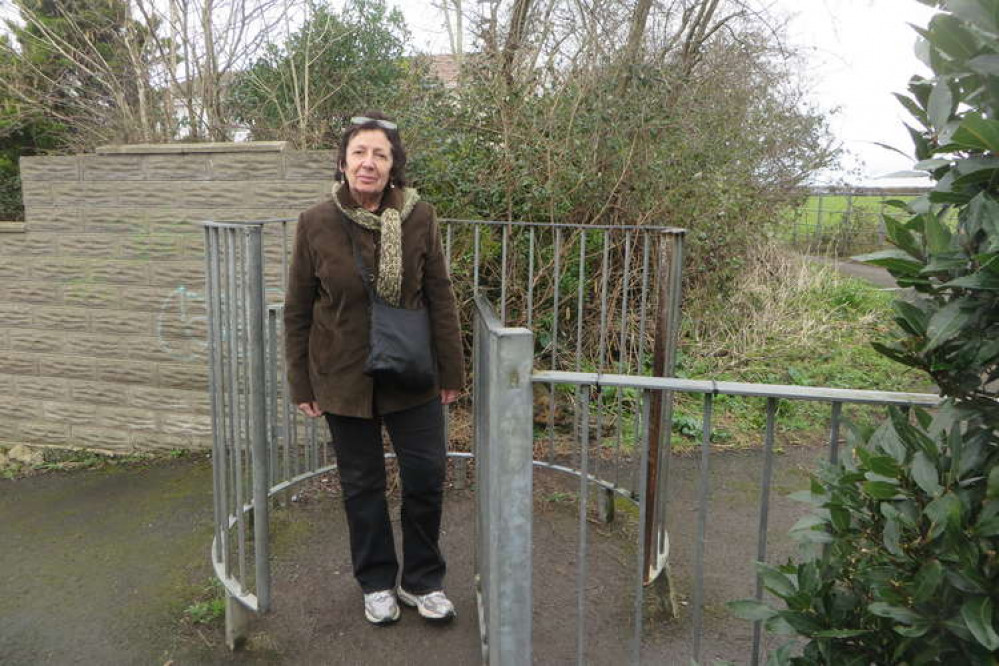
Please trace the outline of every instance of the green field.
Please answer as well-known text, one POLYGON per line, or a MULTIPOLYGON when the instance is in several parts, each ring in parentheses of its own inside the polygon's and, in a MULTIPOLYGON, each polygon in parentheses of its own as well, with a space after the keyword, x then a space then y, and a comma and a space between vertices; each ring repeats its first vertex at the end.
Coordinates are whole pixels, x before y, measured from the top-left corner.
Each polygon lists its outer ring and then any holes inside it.
POLYGON ((823 194, 810 196, 802 207, 788 215, 786 222, 780 226, 777 233, 780 240, 803 252, 842 255, 871 251, 885 246, 885 236, 881 218, 882 213, 891 213, 892 209, 886 202, 893 199, 909 200, 914 195, 873 195, 823 194))

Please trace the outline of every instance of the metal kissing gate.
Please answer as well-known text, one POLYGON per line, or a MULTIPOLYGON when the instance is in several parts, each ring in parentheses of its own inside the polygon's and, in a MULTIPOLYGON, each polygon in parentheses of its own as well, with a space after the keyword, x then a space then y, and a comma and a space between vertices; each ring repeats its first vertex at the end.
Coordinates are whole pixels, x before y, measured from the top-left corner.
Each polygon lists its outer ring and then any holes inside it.
MULTIPOLYGON (((519 246, 528 248, 525 328, 505 327, 505 320, 522 321, 508 303, 508 248, 517 244, 511 224, 502 227, 500 280, 479 274, 480 226, 474 226, 473 381, 474 451, 449 456, 476 459, 476 581, 483 661, 492 665, 515 666, 531 664, 535 606, 532 596, 533 485, 536 468, 575 478, 576 561, 572 599, 557 618, 572 635, 576 663, 606 661, 592 655, 591 632, 599 629, 587 609, 605 601, 588 590, 594 513, 602 522, 613 520, 614 500, 623 499, 635 506, 634 559, 623 564, 629 574, 617 601, 627 601, 627 660, 634 664, 701 660, 706 613, 713 590, 707 572, 709 477, 714 412, 716 400, 766 400, 766 426, 761 435, 762 453, 756 543, 744 562, 766 561, 769 508, 778 408, 783 401, 812 400, 830 405, 828 458, 839 458, 839 431, 844 406, 853 404, 934 406, 939 399, 932 395, 725 382, 643 376, 624 362, 628 358, 643 359, 644 327, 633 341, 637 356, 627 340, 627 322, 644 321, 649 273, 642 272, 639 316, 628 317, 629 257, 641 244, 625 229, 618 374, 603 371, 604 355, 611 338, 607 302, 611 230, 576 231, 579 251, 575 330, 582 332, 587 233, 603 233, 599 346, 601 361, 596 372, 583 372, 578 338, 575 362, 559 348, 560 227, 552 231, 556 253, 544 259, 554 265, 554 283, 548 295, 556 306, 544 325, 534 311, 536 227, 530 227, 519 246), (689 646, 667 653, 642 641, 648 583, 665 565, 667 519, 677 520, 670 512, 671 413, 674 394, 697 394, 702 400, 696 500, 696 533, 691 536, 692 561, 689 646), (534 387, 549 396, 548 428, 534 431, 534 387), (572 423, 557 433, 553 421, 557 400, 571 401, 572 423), (499 317, 489 303, 499 301, 499 317)), ((268 507, 271 496, 335 468, 312 420, 298 416, 287 395, 281 349, 281 305, 267 303, 267 279, 277 284, 287 272, 287 219, 270 222, 204 222, 211 401, 213 424, 214 535, 211 558, 217 576, 226 590, 226 643, 233 648, 245 637, 250 614, 268 611, 271 601, 268 507)), ((666 318, 671 329, 656 354, 670 370, 679 313, 679 277, 683 235, 674 235, 670 263, 659 257, 659 318, 666 318)), ((765 634, 758 622, 739 656, 758 664, 765 634)), ((757 599, 764 596, 762 580, 751 573, 757 599)), ((648 266, 651 243, 645 237, 643 265, 648 266)))

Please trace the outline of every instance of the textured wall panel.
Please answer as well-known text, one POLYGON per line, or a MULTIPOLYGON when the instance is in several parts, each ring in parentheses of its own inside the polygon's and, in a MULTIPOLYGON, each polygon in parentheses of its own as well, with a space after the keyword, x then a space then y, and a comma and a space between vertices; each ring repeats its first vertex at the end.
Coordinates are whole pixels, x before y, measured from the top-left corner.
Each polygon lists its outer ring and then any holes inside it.
POLYGON ((176 156, 154 155, 145 156, 145 174, 148 181, 188 180, 204 180, 208 178, 208 155, 202 154, 185 154, 176 156))
POLYGON ((64 349, 66 333, 59 331, 23 328, 24 329, 13 329, 10 333, 10 346, 13 351, 22 352, 61 353, 64 349))
POLYGON ((84 230, 82 209, 75 207, 54 207, 37 205, 39 206, 31 206, 26 215, 26 220, 32 233, 38 232, 57 233, 77 233, 84 230))
MULTIPOLYGON (((151 335, 153 328, 153 317, 152 313, 142 312, 126 311, 118 309, 111 309, 107 310, 93 310, 91 325, 93 331, 98 333, 132 335, 151 335)), ((127 288, 123 290, 123 300, 127 302, 131 289, 127 288)), ((121 307, 126 303, 120 303, 115 307, 121 307)))
POLYGON ((215 180, 279 180, 284 178, 283 170, 284 166, 281 153, 263 153, 261 154, 219 154, 210 156, 209 161, 211 178, 215 180))
POLYGON ((0 303, 0 320, 3 326, 12 327, 24 327, 31 326, 33 321, 33 308, 25 304, 0 303))
POLYGON ((17 303, 30 303, 46 305, 55 305, 63 303, 64 285, 53 282, 30 282, 21 281, 5 284, 4 294, 7 301, 17 303))
POLYGON ((104 261, 93 265, 90 272, 90 279, 95 282, 102 283, 147 285, 149 282, 150 262, 136 261, 104 261))
POLYGON ((146 362, 130 362, 116 359, 114 363, 106 364, 98 364, 97 371, 97 379, 100 381, 151 385, 156 383, 156 366, 146 362))
POLYGON ((134 408, 142 409, 163 410, 186 413, 208 414, 210 410, 207 394, 201 391, 193 391, 173 389, 164 389, 134 386, 129 388, 128 405, 134 408))
POLYGON ((37 355, 38 375, 61 378, 89 380, 94 378, 96 363, 95 359, 64 355, 37 355))
POLYGON ((65 207, 96 206, 100 207, 109 206, 126 205, 119 203, 119 194, 124 188, 115 181, 106 182, 56 182, 50 184, 49 201, 33 202, 42 205, 48 205, 65 207))
MULTIPOLYGON (((28 443, 44 445, 62 445, 69 444, 70 440, 69 425, 45 420, 25 421, 20 424, 20 438, 28 443)), ((40 413, 35 417, 41 417, 40 413)))
POLYGON ((104 382, 74 382, 71 386, 71 392, 74 400, 101 405, 123 406, 127 405, 128 400, 127 385, 104 382))
POLYGON ((72 429, 72 437, 75 444, 88 448, 105 449, 120 452, 130 452, 132 449, 130 444, 128 432, 119 429, 74 425, 72 429))
POLYGON ((196 390, 206 390, 208 386, 208 367, 203 364, 168 364, 164 363, 157 366, 160 385, 165 387, 196 390))
POLYGON ((65 286, 65 296, 64 301, 67 306, 105 308, 115 307, 121 300, 121 288, 116 286, 92 284, 71 284, 65 286))
POLYGON ((106 259, 116 256, 119 241, 117 235, 109 234, 78 235, 59 237, 57 248, 51 244, 48 248, 48 253, 56 253, 66 256, 73 256, 90 257, 106 259))
POLYGON ((285 177, 289 180, 326 180, 332 183, 335 173, 336 151, 290 151, 284 153, 285 169, 285 177))
POLYGON ((81 176, 80 160, 78 156, 70 156, 48 157, 34 156, 30 157, 22 157, 20 161, 20 172, 22 181, 69 181, 80 180, 81 176))
POLYGON ((34 375, 38 374, 38 360, 34 354, 26 354, 9 351, 0 351, 0 373, 16 375, 34 375))
POLYGON ((144 157, 140 156, 98 155, 86 155, 80 157, 83 171, 83 181, 133 181, 144 180, 145 176, 143 167, 144 157))
POLYGON ((71 399, 69 380, 60 378, 28 376, 20 376, 16 378, 15 388, 18 398, 37 400, 51 400, 67 402, 71 399))
MULTIPOLYGON (((90 311, 86 309, 81 309, 62 307, 35 307, 31 309, 32 319, 32 325, 37 328, 51 329, 69 331, 85 331, 90 330, 90 311)), ((0 306, 0 312, 2 312, 2 306, 0 306)))
POLYGON ((93 233, 126 234, 149 233, 149 225, 145 211, 140 208, 86 208, 83 217, 83 226, 85 231, 93 233))

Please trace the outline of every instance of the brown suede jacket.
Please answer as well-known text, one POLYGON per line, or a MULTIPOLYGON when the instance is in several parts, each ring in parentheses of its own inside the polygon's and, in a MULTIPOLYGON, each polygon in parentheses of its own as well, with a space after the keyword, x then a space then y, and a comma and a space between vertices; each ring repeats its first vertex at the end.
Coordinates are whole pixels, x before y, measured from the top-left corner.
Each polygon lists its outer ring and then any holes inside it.
MULTIPOLYGON (((291 399, 295 404, 317 400, 320 410, 343 416, 370 418, 424 404, 439 394, 440 388, 461 389, 463 382, 462 344, 457 309, 433 206, 419 201, 402 224, 402 273, 401 306, 409 308, 428 306, 438 366, 438 385, 421 393, 375 382, 362 372, 369 350, 369 298, 357 271, 344 221, 352 225, 365 262, 377 272, 378 234, 355 224, 341 213, 332 198, 301 212, 297 227, 285 299, 285 348, 291 399)), ((401 210, 404 195, 397 189, 388 189, 378 214, 388 205, 401 210)), ((340 202, 346 208, 357 207, 345 186, 339 190, 340 202)))

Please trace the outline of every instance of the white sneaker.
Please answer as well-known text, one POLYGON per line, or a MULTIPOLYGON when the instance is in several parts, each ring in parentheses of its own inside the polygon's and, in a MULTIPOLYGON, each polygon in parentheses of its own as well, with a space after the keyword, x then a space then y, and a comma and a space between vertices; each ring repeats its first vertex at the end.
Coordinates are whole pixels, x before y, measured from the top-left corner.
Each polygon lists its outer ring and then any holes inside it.
POLYGON ((368 621, 376 625, 380 625, 392 623, 398 620, 400 616, 400 610, 395 593, 390 589, 364 594, 364 600, 365 616, 368 621))
POLYGON ((421 595, 411 594, 401 587, 398 590, 398 598, 405 605, 417 608, 421 617, 430 621, 439 622, 448 622, 456 618, 456 612, 452 603, 441 590, 434 591, 421 595))

